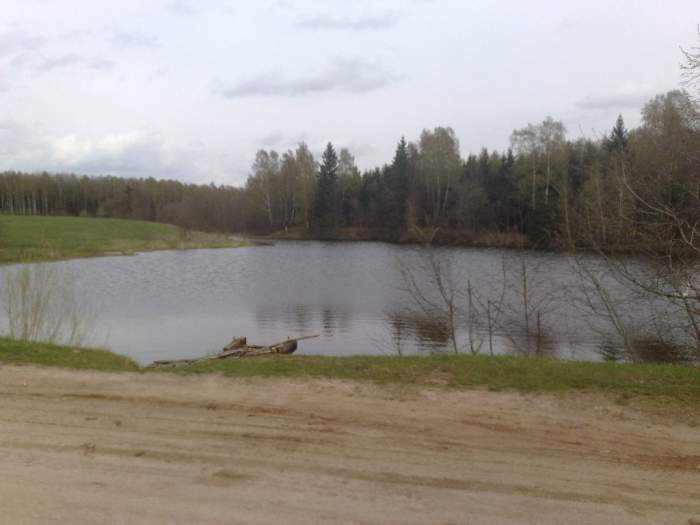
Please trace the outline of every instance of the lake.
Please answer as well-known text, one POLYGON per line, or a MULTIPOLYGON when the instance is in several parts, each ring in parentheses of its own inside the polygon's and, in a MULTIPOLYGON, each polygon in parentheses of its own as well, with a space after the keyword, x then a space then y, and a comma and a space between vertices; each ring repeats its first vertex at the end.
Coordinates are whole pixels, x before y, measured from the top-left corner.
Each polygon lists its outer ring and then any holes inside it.
MULTIPOLYGON (((145 363, 155 360, 202 356, 220 350, 234 336, 247 336, 250 343, 269 344, 296 336, 320 334, 319 338, 301 342, 298 353, 331 355, 374 354, 410 354, 451 350, 438 323, 426 319, 405 289, 401 268, 412 270, 418 283, 427 283, 427 277, 416 269, 424 259, 423 248, 374 243, 279 242, 272 246, 255 246, 232 249, 150 252, 127 257, 109 257, 45 263, 74 275, 79 296, 97 318, 87 344, 102 346, 145 363)), ((471 347, 483 353, 516 353, 524 330, 516 306, 522 303, 518 269, 528 264, 528 283, 532 294, 531 333, 535 328, 534 312, 539 310, 542 347, 549 354, 567 358, 600 360, 599 347, 609 340, 605 324, 589 317, 577 306, 576 287, 579 280, 566 255, 448 247, 437 251, 448 261, 454 281, 464 288, 468 282, 483 308, 512 303, 512 311, 494 319, 489 331, 483 321, 473 329, 471 347), (504 291, 501 282, 506 266, 510 271, 509 284, 504 291)), ((458 332, 466 353, 470 351, 469 332, 462 326, 458 332)), ((467 296, 459 296, 459 303, 466 308, 467 296)), ((0 268, 0 278, 14 267, 0 268)))

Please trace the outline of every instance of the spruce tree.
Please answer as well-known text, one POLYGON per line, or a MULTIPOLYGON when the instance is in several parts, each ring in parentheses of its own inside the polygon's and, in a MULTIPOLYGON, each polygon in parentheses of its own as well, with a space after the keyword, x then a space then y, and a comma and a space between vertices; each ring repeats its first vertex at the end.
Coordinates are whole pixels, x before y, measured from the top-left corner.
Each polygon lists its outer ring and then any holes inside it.
POLYGON ((628 133, 625 126, 624 121, 621 115, 619 115, 609 137, 606 141, 607 148, 612 151, 624 151, 627 149, 628 139, 628 133))
POLYGON ((387 173, 388 177, 389 197, 388 210, 390 215, 388 224, 393 227, 397 227, 403 229, 405 226, 405 218, 409 195, 409 162, 408 146, 403 136, 397 146, 393 161, 387 173))
POLYGON ((336 206, 336 193, 338 162, 338 158, 332 143, 329 142, 322 156, 322 161, 318 175, 317 188, 315 204, 315 214, 318 225, 322 228, 326 228, 335 226, 336 206))

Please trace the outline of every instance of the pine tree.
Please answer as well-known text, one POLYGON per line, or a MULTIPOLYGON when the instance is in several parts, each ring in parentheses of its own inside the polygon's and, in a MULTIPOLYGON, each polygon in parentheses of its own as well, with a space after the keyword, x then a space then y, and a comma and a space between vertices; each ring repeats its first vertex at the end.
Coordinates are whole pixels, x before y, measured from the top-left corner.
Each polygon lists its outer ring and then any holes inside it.
POLYGON ((338 162, 338 158, 332 143, 329 142, 322 156, 322 161, 318 175, 317 189, 314 208, 317 224, 322 228, 335 227, 336 193, 338 162))
POLYGON ((405 218, 409 195, 409 162, 408 146, 403 136, 397 146, 393 161, 387 173, 387 185, 389 190, 388 203, 388 223, 390 226, 402 229, 405 227, 405 218))
POLYGON ((395 171, 399 182, 407 182, 409 164, 408 147, 405 139, 403 135, 397 146, 396 152, 392 163, 392 167, 395 171))
POLYGON ((606 145, 609 150, 614 151, 624 151, 627 149, 628 139, 628 133, 625 126, 624 121, 621 115, 619 115, 616 121, 616 123, 610 134, 609 138, 606 139, 606 145))

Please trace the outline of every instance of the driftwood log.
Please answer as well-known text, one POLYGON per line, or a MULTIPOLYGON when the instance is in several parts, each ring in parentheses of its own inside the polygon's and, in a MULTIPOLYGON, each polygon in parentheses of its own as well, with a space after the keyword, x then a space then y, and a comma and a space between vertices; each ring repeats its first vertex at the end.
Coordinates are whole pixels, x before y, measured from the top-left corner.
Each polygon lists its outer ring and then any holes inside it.
POLYGON ((149 365, 148 368, 176 368, 189 365, 194 363, 200 361, 200 359, 180 359, 178 360, 158 360, 149 365))
POLYGON ((224 359, 232 357, 245 357, 265 355, 276 354, 290 354, 297 350, 297 340, 290 340, 283 342, 268 346, 261 346, 249 345, 231 348, 227 347, 220 353, 209 357, 210 360, 224 359))
POLYGON ((221 351, 223 352, 247 346, 247 337, 236 337, 221 351))
POLYGON ((210 360, 217 360, 221 359, 250 357, 279 354, 286 355, 294 353, 298 347, 298 341, 319 337, 321 335, 317 334, 287 340, 267 346, 248 345, 246 337, 238 337, 233 339, 229 344, 224 347, 220 353, 197 359, 162 360, 153 362, 150 366, 152 368, 176 368, 210 360))

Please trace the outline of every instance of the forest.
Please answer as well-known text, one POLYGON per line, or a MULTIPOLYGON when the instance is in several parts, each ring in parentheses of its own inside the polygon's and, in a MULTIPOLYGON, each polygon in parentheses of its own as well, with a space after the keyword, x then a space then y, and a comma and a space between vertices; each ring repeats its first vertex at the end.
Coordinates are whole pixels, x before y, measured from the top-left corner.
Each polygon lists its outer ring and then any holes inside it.
POLYGON ((246 183, 242 187, 188 184, 174 180, 128 179, 111 176, 6 172, 0 174, 0 212, 10 214, 134 218, 175 224, 185 229, 256 234, 287 233, 303 238, 363 238, 403 242, 421 240, 421 234, 441 243, 535 247, 549 249, 567 249, 592 246, 610 250, 635 251, 657 246, 664 252, 684 244, 683 237, 692 233, 700 218, 700 182, 698 175, 700 136, 698 104, 687 90, 676 90, 655 97, 643 106, 640 126, 628 130, 621 115, 603 137, 569 139, 564 124, 550 117, 512 132, 508 151, 483 151, 461 158, 458 137, 449 126, 422 131, 417 141, 399 140, 393 157, 386 165, 360 172, 350 151, 328 144, 319 160, 305 143, 290 151, 259 150, 246 183))

